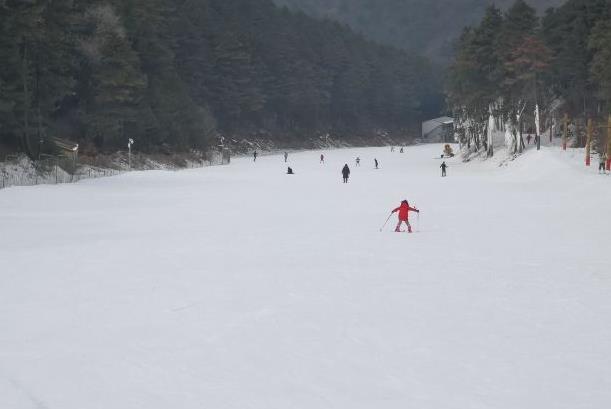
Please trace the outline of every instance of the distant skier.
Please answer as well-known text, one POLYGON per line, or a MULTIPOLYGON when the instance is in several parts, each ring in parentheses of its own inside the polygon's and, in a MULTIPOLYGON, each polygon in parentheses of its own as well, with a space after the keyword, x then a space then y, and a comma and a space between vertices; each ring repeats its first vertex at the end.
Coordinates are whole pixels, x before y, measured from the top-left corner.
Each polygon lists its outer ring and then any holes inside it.
POLYGON ((288 167, 287 174, 290 175, 294 175, 294 172, 292 168, 290 167, 288 167))
POLYGON ((288 153, 286 152, 284 152, 284 162, 286 163, 288 160, 288 153))
POLYGON ((601 170, 603 174, 606 174, 606 164, 607 160, 606 153, 602 152, 600 152, 599 155, 599 173, 601 173, 601 170))
POLYGON ((392 213, 399 212, 398 217, 399 218, 398 223, 396 227, 395 232, 401 232, 400 228, 403 222, 405 222, 408 228, 408 232, 412 234, 412 229, 409 220, 409 212, 412 211, 419 213, 420 212, 417 208, 413 208, 409 206, 408 200, 403 200, 400 206, 392 211, 392 213))
POLYGON ((374 159, 375 169, 379 169, 379 163, 377 159, 374 159))
POLYGON ((447 169, 448 165, 447 165, 444 160, 440 167, 442 170, 442 177, 446 177, 447 175, 447 169))
POLYGON ((324 155, 325 154, 321 154, 320 157, 320 163, 323 164, 324 164, 324 158, 325 160, 324 155))
POLYGON ((400 153, 404 153, 404 148, 402 147, 401 146, 400 153))
POLYGON ((360 157, 357 157, 355 163, 356 161, 356 166, 359 167, 360 167, 360 161, 361 161, 360 157))
POLYGON ((255 150, 253 154, 254 162, 256 162, 258 154, 256 150, 255 150))
POLYGON ((342 170, 343 182, 344 183, 348 183, 348 181, 350 174, 350 170, 347 164, 346 163, 342 170))
POLYGON ((526 139, 527 139, 527 144, 529 145, 531 144, 532 136, 533 135, 529 134, 528 135, 526 139))

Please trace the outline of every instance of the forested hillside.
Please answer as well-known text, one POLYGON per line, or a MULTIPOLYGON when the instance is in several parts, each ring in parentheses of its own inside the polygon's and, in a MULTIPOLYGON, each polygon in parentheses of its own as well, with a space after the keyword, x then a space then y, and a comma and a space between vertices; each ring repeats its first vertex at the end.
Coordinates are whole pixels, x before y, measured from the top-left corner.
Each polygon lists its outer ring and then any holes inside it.
POLYGON ((276 137, 303 135, 330 129, 364 133, 377 128, 399 129, 416 125, 423 113, 432 114, 438 110, 439 83, 432 67, 425 59, 374 44, 336 23, 319 21, 278 8, 269 0, 5 0, 0 3, 0 137, 5 150, 22 149, 34 158, 42 151, 53 148, 50 142, 54 137, 68 138, 93 151, 109 151, 125 146, 128 138, 135 138, 142 150, 204 148, 219 135, 245 135, 265 131, 276 137))
MULTIPOLYGON (((458 44, 457 57, 449 69, 447 91, 450 107, 462 125, 460 129, 463 141, 474 149, 486 149, 492 154, 489 119, 491 115, 503 124, 500 128, 513 138, 512 149, 520 153, 524 146, 522 131, 526 128, 536 129, 535 109, 539 107, 540 117, 539 128, 559 133, 567 126, 563 119, 565 114, 583 130, 588 120, 598 121, 602 129, 590 132, 595 136, 599 151, 605 150, 607 117, 611 112, 611 0, 569 0, 559 8, 548 11, 542 20, 537 17, 534 9, 521 0, 518 0, 506 14, 494 7, 489 7, 484 18, 477 26, 465 30, 458 44)), ((586 140, 578 134, 574 135, 582 147, 586 140)), ((611 154, 611 138, 608 147, 611 154)))
MULTIPOLYGON (((442 61, 447 60, 452 53, 453 42, 465 26, 476 23, 483 15, 488 4, 495 3, 502 9, 507 9, 514 0, 497 0, 493 2, 489 0, 274 0, 279 4, 302 10, 309 14, 341 21, 375 41, 424 54, 442 61)), ((531 4, 541 12, 550 6, 559 5, 563 0, 532 0, 531 4)))

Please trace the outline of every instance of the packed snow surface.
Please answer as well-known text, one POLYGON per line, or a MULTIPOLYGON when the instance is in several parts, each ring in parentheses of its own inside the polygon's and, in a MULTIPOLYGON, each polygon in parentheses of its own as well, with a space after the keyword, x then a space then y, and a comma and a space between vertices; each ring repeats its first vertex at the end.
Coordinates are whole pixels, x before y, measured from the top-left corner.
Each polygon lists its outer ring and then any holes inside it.
POLYGON ((337 408, 500 409, 605 409, 611 407, 611 179, 581 165, 581 157, 552 148, 532 151, 503 167, 497 161, 449 162, 448 178, 440 178, 440 145, 409 147, 404 154, 385 148, 326 151, 326 164, 319 164, 319 152, 293 153, 288 159, 296 174, 289 177, 282 155, 237 159, 230 166, 173 172, 163 171, 139 172, 69 185, 10 188, 0 192, 0 407, 8 409, 289 409, 337 408), (410 215, 416 234, 394 234, 395 214, 382 233, 380 226, 403 198, 422 210, 420 218, 410 215), (346 162, 353 170, 349 185, 342 184, 340 170, 346 162), (382 169, 373 169, 374 156, 382 169), (359 155, 362 167, 353 165, 359 155))

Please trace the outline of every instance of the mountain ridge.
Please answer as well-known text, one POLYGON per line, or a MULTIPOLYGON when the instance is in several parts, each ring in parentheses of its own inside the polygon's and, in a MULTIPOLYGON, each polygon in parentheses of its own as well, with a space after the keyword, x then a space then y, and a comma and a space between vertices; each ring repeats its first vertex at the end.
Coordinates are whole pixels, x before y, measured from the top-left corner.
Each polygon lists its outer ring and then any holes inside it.
MULTIPOLYGON (((486 0, 309 0, 274 0, 276 4, 299 10, 319 18, 327 18, 342 22, 376 42, 419 53, 438 61, 448 61, 451 56, 454 42, 464 27, 478 22, 491 2, 486 0)), ((541 13, 547 8, 560 5, 563 0, 532 0, 527 2, 541 13)), ((504 10, 510 7, 514 0, 502 0, 493 2, 504 10)))

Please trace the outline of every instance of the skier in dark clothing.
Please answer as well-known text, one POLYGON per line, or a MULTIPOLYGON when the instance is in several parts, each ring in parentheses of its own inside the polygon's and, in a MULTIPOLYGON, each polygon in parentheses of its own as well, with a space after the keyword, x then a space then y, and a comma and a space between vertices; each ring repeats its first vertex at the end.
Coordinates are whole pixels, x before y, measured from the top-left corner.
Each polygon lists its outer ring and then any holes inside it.
POLYGON ((348 181, 350 174, 350 170, 347 164, 346 163, 342 170, 343 179, 343 183, 348 183, 348 181))
POLYGON ((375 167, 375 169, 379 169, 379 163, 377 159, 374 159, 375 167))
POLYGON ((600 152, 599 155, 599 173, 606 173, 606 164, 607 160, 606 153, 604 152, 600 152))
POLYGON ((324 164, 324 158, 325 160, 324 155, 325 154, 321 154, 320 157, 320 163, 323 164, 324 164))
POLYGON ((284 154, 284 158, 285 164, 288 160, 288 154, 286 151, 284 154))
POLYGON ((294 173, 291 167, 288 167, 287 174, 291 175, 295 174, 294 173))
POLYGON ((355 163, 356 161, 356 166, 360 167, 360 157, 357 157, 355 163))
POLYGON ((448 166, 447 165, 444 160, 444 162, 443 162, 440 167, 442 170, 442 177, 446 177, 447 173, 446 170, 448 166))
POLYGON ((409 206, 408 200, 403 200, 400 206, 392 211, 392 213, 399 212, 399 220, 395 230, 395 232, 400 232, 400 229, 403 222, 405 222, 408 228, 408 232, 412 234, 412 229, 409 220, 409 212, 412 211, 419 213, 421 212, 417 208, 413 208, 409 206))
POLYGON ((256 162, 258 154, 256 150, 255 150, 253 154, 254 162, 256 162))

